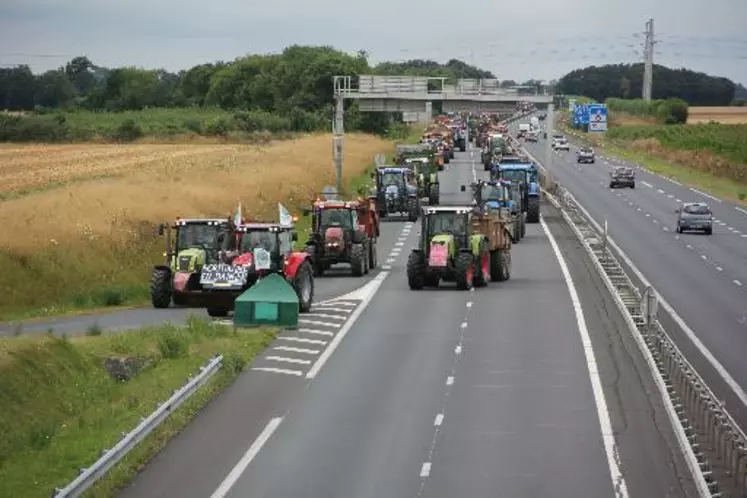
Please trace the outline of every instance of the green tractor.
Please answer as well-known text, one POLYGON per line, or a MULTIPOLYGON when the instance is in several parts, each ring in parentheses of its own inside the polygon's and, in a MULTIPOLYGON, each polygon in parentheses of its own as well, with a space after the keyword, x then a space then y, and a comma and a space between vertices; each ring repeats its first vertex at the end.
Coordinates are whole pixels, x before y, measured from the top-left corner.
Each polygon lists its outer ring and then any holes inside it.
POLYGON ((418 192, 418 198, 428 197, 429 205, 438 205, 440 201, 440 182, 437 167, 426 157, 406 158, 403 165, 412 169, 417 182, 418 192))
POLYGON ((497 163, 503 155, 507 154, 508 147, 508 143, 504 134, 493 134, 488 139, 488 143, 481 153, 481 157, 484 168, 485 171, 489 171, 492 164, 497 163))
POLYGON ((407 264, 407 273, 408 283, 411 290, 419 290, 425 287, 438 287, 441 281, 455 281, 458 289, 463 290, 486 286, 490 280, 503 281, 510 279, 511 256, 510 258, 511 238, 508 228, 508 221, 503 213, 488 213, 470 206, 439 206, 425 208, 423 212, 419 246, 410 253, 407 264))

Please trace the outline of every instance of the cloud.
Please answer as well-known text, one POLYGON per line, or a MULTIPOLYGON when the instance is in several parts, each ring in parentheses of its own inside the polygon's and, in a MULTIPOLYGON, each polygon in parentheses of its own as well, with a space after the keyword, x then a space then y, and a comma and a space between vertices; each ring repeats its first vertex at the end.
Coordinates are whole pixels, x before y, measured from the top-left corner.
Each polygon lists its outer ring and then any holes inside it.
POLYGON ((0 9, 0 64, 29 63, 37 72, 58 66, 76 55, 85 54, 101 65, 134 65, 177 70, 211 60, 229 60, 250 52, 278 51, 291 44, 326 44, 350 51, 365 49, 377 60, 399 60, 411 58, 460 59, 477 64, 506 79, 555 78, 574 68, 597 64, 640 61, 643 25, 650 16, 656 18, 657 63, 695 69, 747 82, 747 61, 739 58, 747 52, 747 37, 741 25, 747 17, 747 1, 727 0, 706 5, 700 0, 634 0, 601 2, 597 0, 538 0, 528 3, 487 0, 423 1, 379 0, 375 2, 331 0, 259 2, 255 0, 127 0, 3 0, 0 9))

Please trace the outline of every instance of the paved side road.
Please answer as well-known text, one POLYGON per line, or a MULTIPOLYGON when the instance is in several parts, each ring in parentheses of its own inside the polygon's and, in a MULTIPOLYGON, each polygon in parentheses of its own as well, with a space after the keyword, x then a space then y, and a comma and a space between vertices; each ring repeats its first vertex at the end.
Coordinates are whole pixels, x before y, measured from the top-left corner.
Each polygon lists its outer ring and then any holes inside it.
MULTIPOLYGON (((98 325, 106 332, 122 331, 147 326, 155 326, 166 322, 182 324, 190 314, 209 319, 205 309, 170 308, 166 309, 155 309, 151 307, 143 307, 70 316, 53 317, 16 323, 0 323, 0 337, 13 335, 19 329, 25 334, 45 333, 51 330, 56 334, 74 334, 84 332, 94 325, 98 325)), ((377 244, 378 252, 379 268, 371 271, 366 277, 351 277, 348 265, 337 265, 323 277, 315 280, 315 301, 323 301, 350 292, 374 278, 387 265, 386 261, 393 250, 397 248, 396 244, 403 231, 409 226, 401 217, 382 221, 381 234, 377 244)))
MULTIPOLYGON (((698 234, 675 234, 674 223, 677 200, 694 201, 694 196, 670 199, 666 189, 663 194, 638 176, 636 189, 609 189, 608 182, 611 165, 602 161, 592 164, 577 164, 573 150, 567 153, 561 152, 553 154, 553 170, 558 181, 569 190, 600 224, 606 219, 611 236, 699 339, 707 353, 684 333, 680 324, 665 317, 667 330, 717 395, 726 402, 730 412, 742 426, 747 425, 747 407, 741 398, 747 388, 747 365, 743 360, 743 351, 747 349, 747 269, 747 239, 718 225, 711 237, 698 234), (738 394, 724 379, 724 371, 742 392, 738 394), (708 354, 717 360, 719 367, 708 359, 708 354)), ((542 162, 544 144, 542 140, 537 144, 526 144, 527 149, 542 162)))

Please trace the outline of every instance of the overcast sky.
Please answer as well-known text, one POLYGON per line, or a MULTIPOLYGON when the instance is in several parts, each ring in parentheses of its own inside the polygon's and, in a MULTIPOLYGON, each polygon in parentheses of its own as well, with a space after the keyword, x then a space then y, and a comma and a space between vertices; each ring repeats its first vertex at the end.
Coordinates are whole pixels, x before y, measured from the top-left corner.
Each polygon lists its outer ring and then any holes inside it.
POLYGON ((431 58, 442 62, 456 57, 494 72, 501 79, 553 79, 579 67, 641 60, 644 22, 653 17, 658 41, 656 63, 677 67, 685 67, 747 83, 747 0, 456 0, 307 0, 206 0, 0 0, 0 65, 27 63, 36 71, 55 68, 76 55, 86 54, 97 65, 110 66, 130 65, 177 70, 207 61, 230 60, 247 53, 276 52, 291 44, 331 45, 347 51, 367 50, 374 61, 431 58))

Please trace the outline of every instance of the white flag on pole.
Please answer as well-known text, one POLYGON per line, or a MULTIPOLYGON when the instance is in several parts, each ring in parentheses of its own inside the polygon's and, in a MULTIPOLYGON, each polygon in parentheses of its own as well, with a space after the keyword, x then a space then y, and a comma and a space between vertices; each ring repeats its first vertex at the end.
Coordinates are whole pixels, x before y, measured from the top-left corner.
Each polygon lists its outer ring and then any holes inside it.
POLYGON ((278 203, 279 213, 279 221, 281 226, 288 226, 286 227, 292 226, 293 222, 293 218, 289 212, 282 203, 278 203))
POLYGON ((238 207, 234 215, 234 217, 233 221, 235 225, 240 225, 242 221, 242 208, 240 200, 238 206, 238 207))

